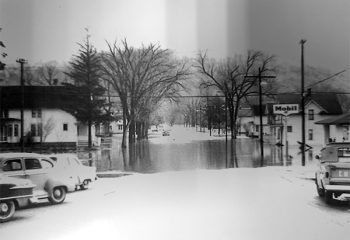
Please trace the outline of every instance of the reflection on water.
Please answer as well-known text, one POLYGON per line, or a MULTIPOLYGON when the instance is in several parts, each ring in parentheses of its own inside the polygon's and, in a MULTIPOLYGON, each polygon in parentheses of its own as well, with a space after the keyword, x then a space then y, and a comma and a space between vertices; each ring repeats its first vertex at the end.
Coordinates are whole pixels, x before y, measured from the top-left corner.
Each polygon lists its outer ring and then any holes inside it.
MULTIPOLYGON (((260 167, 260 149, 258 140, 254 139, 237 139, 234 146, 230 139, 226 144, 225 139, 211 140, 196 140, 184 143, 172 142, 160 143, 151 139, 139 142, 123 150, 121 147, 121 136, 112 137, 111 143, 103 145, 100 150, 93 152, 94 165, 96 165, 98 171, 107 171, 111 170, 130 171, 145 173, 197 169, 222 169, 228 167, 260 167)), ((286 166, 294 164, 301 165, 299 150, 298 146, 289 146, 289 157, 285 158, 285 148, 266 144, 264 147, 264 166, 286 166)), ((306 159, 307 163, 313 161, 313 152, 309 151, 306 155, 306 159)), ((79 158, 87 158, 87 153, 79 153, 79 158)), ((166 138, 162 136, 156 136, 159 138, 166 138)))

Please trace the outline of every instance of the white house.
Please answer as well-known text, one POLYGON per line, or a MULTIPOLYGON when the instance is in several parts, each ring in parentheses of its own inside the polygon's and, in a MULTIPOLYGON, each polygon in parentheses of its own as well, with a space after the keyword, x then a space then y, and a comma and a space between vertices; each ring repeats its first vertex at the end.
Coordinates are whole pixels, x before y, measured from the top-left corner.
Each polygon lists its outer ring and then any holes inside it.
POLYGON ((121 118, 120 120, 111 122, 109 126, 110 128, 111 133, 114 134, 122 134, 123 132, 123 121, 121 118))
MULTIPOLYGON (((58 142, 61 145, 68 145, 73 147, 77 145, 79 136, 77 119, 70 111, 72 102, 66 94, 66 87, 58 86, 25 86, 24 90, 23 117, 23 134, 25 143, 37 143, 53 145, 58 142)), ((0 139, 2 143, 12 144, 13 143, 19 143, 21 139, 21 86, 4 86, 0 88, 0 139)))
MULTIPOLYGON (((26 109, 24 111, 24 135, 26 141, 35 142, 41 142, 54 143, 56 142, 77 143, 77 128, 76 124, 77 122, 75 117, 69 113, 60 109, 37 108, 32 110, 26 109)), ((20 121, 21 117, 19 109, 6 110, 5 117, 1 119, 1 138, 2 142, 12 143, 16 143, 20 142, 20 136, 21 126, 20 121)))
MULTIPOLYGON (((320 124, 316 123, 330 117, 340 116, 342 114, 342 110, 340 104, 336 95, 331 93, 317 93, 305 98, 305 136, 306 144, 311 146, 324 145, 326 137, 328 140, 326 129, 320 124)), ((290 115, 286 117, 279 115, 273 115, 273 112, 268 113, 273 116, 271 123, 271 132, 274 137, 276 142, 280 142, 284 144, 286 139, 286 131, 287 135, 289 145, 297 145, 299 140, 301 143, 302 135, 301 125, 302 126, 301 114, 290 115)), ((300 104, 300 94, 286 94, 284 95, 279 95, 276 99, 276 103, 281 104, 300 104)))

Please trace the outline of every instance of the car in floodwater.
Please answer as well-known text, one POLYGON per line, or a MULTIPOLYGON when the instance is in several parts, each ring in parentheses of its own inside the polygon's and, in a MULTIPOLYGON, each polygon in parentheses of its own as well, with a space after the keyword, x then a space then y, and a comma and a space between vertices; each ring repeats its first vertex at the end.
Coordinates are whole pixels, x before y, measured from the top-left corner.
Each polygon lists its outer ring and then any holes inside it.
POLYGON ((319 160, 319 164, 315 176, 315 180, 317 191, 319 196, 325 199, 326 203, 330 203, 334 198, 338 198, 345 194, 350 194, 350 142, 344 142, 342 143, 329 143, 321 150, 321 154, 315 157, 319 160))
POLYGON ((30 180, 7 177, 0 174, 0 223, 5 222, 11 219, 15 212, 16 206, 18 206, 20 202, 27 201, 33 197, 33 190, 35 186, 30 180))
MULTIPOLYGON (((64 202, 67 192, 74 191, 75 187, 73 180, 63 171, 56 167, 53 160, 43 155, 32 153, 0 153, 0 176, 12 177, 29 180, 36 185, 33 191, 33 196, 30 200, 30 203, 40 202, 43 200, 48 199, 51 203, 56 204, 64 202)), ((29 202, 19 201, 19 206, 26 206, 29 202)))
POLYGON ((95 181, 97 179, 96 168, 97 167, 91 166, 85 166, 78 158, 75 154, 71 154, 67 153, 65 154, 54 154, 48 155, 46 156, 50 158, 56 162, 56 166, 64 170, 74 182, 75 186, 75 189, 80 189, 84 190, 88 188, 91 182, 95 181))

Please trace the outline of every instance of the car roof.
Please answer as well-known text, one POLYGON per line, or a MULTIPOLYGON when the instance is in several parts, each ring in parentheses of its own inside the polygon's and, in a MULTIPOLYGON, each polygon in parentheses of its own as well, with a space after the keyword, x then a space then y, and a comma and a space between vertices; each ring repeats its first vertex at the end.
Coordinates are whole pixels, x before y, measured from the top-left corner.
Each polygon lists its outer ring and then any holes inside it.
POLYGON ((350 149, 350 142, 331 142, 333 143, 329 143, 325 146, 328 147, 349 147, 350 149))
POLYGON ((76 154, 72 153, 60 153, 56 154, 48 154, 44 156, 50 157, 54 157, 58 158, 67 157, 78 158, 76 154))
POLYGON ((0 153, 0 159, 4 158, 8 158, 23 157, 45 157, 45 155, 43 155, 36 153, 19 152, 12 152, 10 153, 0 153))

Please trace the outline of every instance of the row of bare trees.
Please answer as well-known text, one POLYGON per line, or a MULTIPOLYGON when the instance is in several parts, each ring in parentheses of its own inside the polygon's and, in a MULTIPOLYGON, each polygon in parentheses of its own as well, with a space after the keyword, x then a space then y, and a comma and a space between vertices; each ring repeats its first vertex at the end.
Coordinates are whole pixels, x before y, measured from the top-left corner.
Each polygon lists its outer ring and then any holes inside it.
POLYGON ((80 48, 78 54, 74 55, 72 59, 69 63, 68 71, 65 73, 72 79, 71 83, 65 84, 81 89, 79 102, 76 107, 77 118, 88 123, 89 131, 89 147, 91 144, 91 124, 103 121, 108 121, 113 108, 112 104, 116 105, 117 103, 111 101, 113 92, 115 98, 119 100, 123 115, 123 136, 122 147, 126 147, 126 138, 129 137, 129 143, 135 142, 136 136, 140 139, 147 137, 151 114, 155 112, 164 99, 176 100, 180 92, 184 87, 182 82, 186 79, 189 73, 186 63, 180 61, 175 58, 171 51, 166 49, 162 49, 159 45, 151 44, 137 48, 128 45, 126 39, 119 44, 107 42, 108 51, 98 53, 89 41, 89 35, 83 44, 79 44, 80 48))
POLYGON ((119 46, 115 41, 113 44, 107 42, 109 51, 102 53, 104 80, 109 82, 113 87, 119 96, 123 110, 123 119, 124 127, 122 146, 126 147, 126 137, 127 129, 129 132, 129 142, 135 142, 136 135, 140 138, 146 137, 151 113, 155 111, 164 99, 176 100, 179 95, 180 90, 184 88, 183 81, 187 79, 189 72, 188 68, 185 62, 181 62, 175 58, 171 51, 162 48, 158 45, 154 44, 144 45, 139 48, 130 47, 125 39, 119 46))

